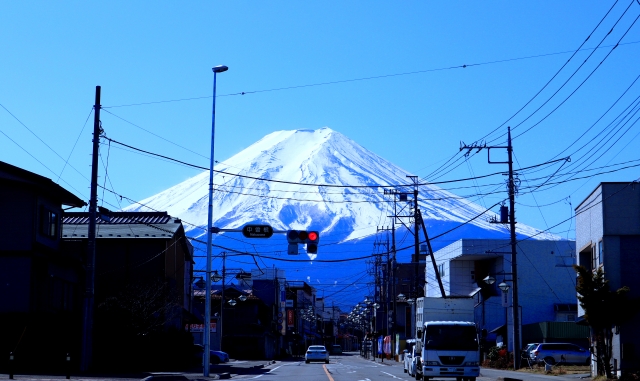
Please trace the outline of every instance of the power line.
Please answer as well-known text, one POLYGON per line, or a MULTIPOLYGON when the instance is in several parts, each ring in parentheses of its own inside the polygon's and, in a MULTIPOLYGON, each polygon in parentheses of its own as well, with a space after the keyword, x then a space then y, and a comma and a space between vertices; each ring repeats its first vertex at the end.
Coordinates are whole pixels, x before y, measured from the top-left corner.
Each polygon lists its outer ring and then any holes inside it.
MULTIPOLYGON (((217 97, 240 96, 251 94, 290 90, 338 84, 363 81, 380 79, 420 74, 441 71, 457 69, 463 69, 471 67, 489 65, 508 62, 545 57, 556 55, 571 53, 575 54, 575 50, 569 51, 565 51, 513 58, 476 63, 429 69, 398 73, 386 74, 375 76, 357 78, 298 85, 258 90, 246 91, 217 95, 217 97)), ((154 101, 108 106, 102 106, 102 109, 149 105, 196 100, 207 99, 211 99, 213 95, 205 96, 192 97, 169 100, 154 101)), ((577 51, 590 50, 610 47, 612 46, 601 46, 601 47, 580 49, 577 51)), ((619 45, 626 45, 640 43, 640 40, 626 43, 619 45)))

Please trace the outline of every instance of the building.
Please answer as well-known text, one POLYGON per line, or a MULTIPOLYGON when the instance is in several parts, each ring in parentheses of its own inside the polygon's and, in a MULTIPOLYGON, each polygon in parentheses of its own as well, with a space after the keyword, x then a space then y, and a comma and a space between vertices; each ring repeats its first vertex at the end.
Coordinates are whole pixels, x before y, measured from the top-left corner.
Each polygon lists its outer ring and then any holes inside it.
MULTIPOLYGON (((190 285, 193 274, 193 247, 185 235, 181 220, 173 217, 164 212, 110 212, 96 217, 96 235, 94 313, 94 361, 99 366, 101 361, 106 366, 116 356, 122 359, 118 364, 128 361, 143 363, 142 354, 148 353, 152 357, 152 352, 141 348, 153 348, 167 356, 167 363, 174 352, 187 339, 180 335, 187 323, 193 320, 190 310, 190 285), (122 348, 122 353, 114 353, 111 349, 116 345, 122 348), (167 332, 172 332, 170 339, 167 332)), ((62 231, 62 249, 71 256, 80 256, 87 252, 89 213, 66 213, 63 218, 62 231)))
MULTIPOLYGON (((513 324, 512 317, 512 294, 513 286, 511 266, 511 248, 509 240, 495 239, 462 239, 434 253, 439 273, 447 296, 472 296, 475 300, 474 319, 480 329, 486 330, 489 347, 495 343, 507 345, 508 349, 512 351, 513 324), (499 284, 504 282, 511 288, 505 293, 499 288, 499 284), (492 285, 485 281, 486 276, 491 276, 495 281, 492 285)), ((553 338, 536 336, 541 331, 534 327, 543 322, 570 322, 574 327, 577 314, 577 307, 575 295, 576 273, 572 267, 576 260, 575 251, 575 241, 534 240, 519 240, 517 244, 518 266, 518 292, 522 331, 522 343, 541 341, 545 339, 551 341, 571 341, 586 345, 586 335, 579 329, 572 331, 570 337, 553 338), (527 332, 533 336, 527 337, 527 332)), ((426 278, 425 295, 429 297, 441 297, 440 290, 436 281, 434 268, 427 266, 425 274, 426 278)))
POLYGON ((286 317, 287 327, 285 341, 286 352, 294 356, 303 356, 308 346, 315 344, 323 345, 322 338, 318 331, 322 323, 321 315, 316 303, 316 289, 303 281, 287 281, 285 285, 286 299, 286 317))
POLYGON ((0 360, 2 367, 6 369, 8 354, 13 351, 16 363, 30 369, 62 369, 65 364, 66 352, 78 356, 81 332, 80 328, 82 303, 81 292, 84 279, 82 266, 84 255, 72 255, 61 250, 61 219, 64 213, 63 207, 83 207, 86 203, 49 179, 0 161, 0 218, 0 310, 0 351, 3 355, 0 360))
MULTIPOLYGON (((594 271, 601 267, 612 291, 628 285, 630 298, 640 298, 640 216, 640 182, 605 182, 598 185, 576 208, 576 245, 578 249, 578 264, 594 271)), ((612 365, 618 377, 625 371, 639 370, 640 366, 640 320, 640 314, 636 314, 631 320, 617 327, 612 327, 612 336, 613 348, 612 365)), ((598 372, 595 361, 592 365, 592 374, 596 376, 598 372)), ((584 311, 579 307, 578 315, 583 317, 584 311)))
MULTIPOLYGON (((224 296, 221 284, 214 284, 211 288, 211 315, 212 328, 210 334, 211 349, 227 352, 232 358, 253 359, 272 359, 278 357, 281 353, 281 330, 282 324, 278 324, 278 315, 283 315, 279 310, 280 303, 279 282, 283 283, 284 270, 268 269, 264 270, 253 270, 249 273, 242 270, 231 270, 232 276, 237 280, 235 284, 224 279, 224 296)), ((194 314, 204 320, 206 291, 204 281, 195 283, 194 294, 194 314)), ((203 344, 204 327, 199 323, 190 328, 196 344, 203 344)))

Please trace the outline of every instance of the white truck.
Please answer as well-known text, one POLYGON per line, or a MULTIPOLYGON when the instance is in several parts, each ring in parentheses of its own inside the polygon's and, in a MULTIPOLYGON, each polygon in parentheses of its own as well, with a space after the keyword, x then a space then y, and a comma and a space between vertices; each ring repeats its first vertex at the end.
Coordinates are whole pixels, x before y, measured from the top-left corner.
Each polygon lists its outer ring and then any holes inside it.
POLYGON ((469 298, 427 298, 423 300, 423 307, 421 312, 422 322, 422 331, 417 334, 421 344, 420 364, 415 375, 416 380, 447 377, 454 378, 458 381, 475 381, 480 372, 479 361, 480 357, 478 332, 474 322, 473 299, 469 298))

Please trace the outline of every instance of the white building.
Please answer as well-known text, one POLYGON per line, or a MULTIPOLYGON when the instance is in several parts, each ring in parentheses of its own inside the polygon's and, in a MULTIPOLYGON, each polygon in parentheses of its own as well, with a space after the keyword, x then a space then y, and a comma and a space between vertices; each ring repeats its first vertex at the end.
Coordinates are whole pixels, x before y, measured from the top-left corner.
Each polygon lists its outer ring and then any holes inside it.
MULTIPOLYGON (((511 263, 511 248, 509 240, 495 239, 462 239, 434 253, 438 270, 447 296, 471 296, 475 299, 474 319, 479 329, 484 329, 488 332, 487 341, 491 346, 495 342, 503 342, 512 350, 513 325, 512 318, 512 299, 513 283, 511 263), (505 294, 497 287, 503 281, 511 287, 505 294), (488 276, 495 278, 495 283, 487 284, 483 279, 488 276)), ((575 322, 577 313, 577 303, 575 294, 576 272, 571 266, 576 263, 575 241, 555 241, 526 239, 517 242, 518 288, 519 307, 522 326, 545 322, 575 322)), ((427 260, 425 293, 426 297, 441 297, 433 266, 427 260)), ((525 344, 536 335, 524 329, 521 333, 521 343, 525 344)), ((576 342, 577 338, 567 337, 567 341, 576 342)))

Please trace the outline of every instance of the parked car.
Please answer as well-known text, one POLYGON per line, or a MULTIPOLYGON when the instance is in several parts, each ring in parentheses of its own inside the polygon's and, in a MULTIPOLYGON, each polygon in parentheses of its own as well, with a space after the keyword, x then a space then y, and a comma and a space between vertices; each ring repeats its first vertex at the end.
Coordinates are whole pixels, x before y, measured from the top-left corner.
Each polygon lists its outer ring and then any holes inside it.
POLYGON ((544 363, 552 365, 559 363, 576 364, 590 364, 590 352, 587 350, 577 345, 569 343, 541 343, 531 351, 531 359, 535 362, 540 363, 544 363))
POLYGON ((529 357, 531 357, 531 351, 536 348, 539 344, 540 343, 529 343, 524 346, 524 351, 526 352, 526 356, 529 357))
MULTIPOLYGON (((210 364, 216 364, 229 362, 229 356, 226 352, 214 350, 210 350, 210 364)), ((199 344, 194 344, 193 347, 195 356, 203 361, 204 351, 204 347, 199 344)))
POLYGON ((415 353, 415 347, 413 347, 410 352, 407 351, 404 355, 404 372, 409 374, 409 376, 415 378, 417 373, 418 368, 421 367, 421 356, 415 353))
POLYGON ((334 346, 333 344, 330 350, 330 354, 335 355, 341 355, 342 353, 342 348, 340 345, 336 344, 334 346))
POLYGON ((411 352, 410 354, 409 350, 405 349, 404 351, 403 349, 403 369, 404 373, 409 373, 410 366, 412 357, 411 352))
POLYGON ((309 363, 312 361, 323 361, 328 364, 329 362, 329 354, 324 345, 312 345, 308 347, 305 356, 305 363, 309 363))

